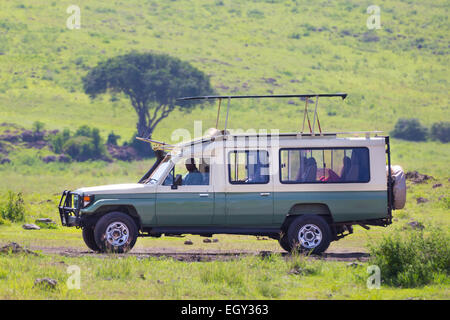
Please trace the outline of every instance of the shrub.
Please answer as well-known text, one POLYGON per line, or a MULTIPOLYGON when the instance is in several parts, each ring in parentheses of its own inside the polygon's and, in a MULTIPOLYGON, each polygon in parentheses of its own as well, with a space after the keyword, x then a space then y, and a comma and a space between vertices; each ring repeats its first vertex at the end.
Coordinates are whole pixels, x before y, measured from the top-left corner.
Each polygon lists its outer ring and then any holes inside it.
POLYGON ((33 133, 40 133, 43 129, 45 125, 44 123, 39 121, 35 121, 33 124, 33 133))
POLYGON ((438 140, 444 143, 448 143, 450 140, 450 122, 437 122, 439 123, 434 123, 431 128, 431 133, 430 135, 433 140, 438 140))
POLYGON ((150 158, 155 156, 154 152, 150 144, 146 142, 142 141, 136 139, 137 133, 134 133, 130 141, 124 143, 124 146, 129 146, 133 148, 137 153, 140 157, 146 158, 150 158))
POLYGON ((85 125, 78 128, 73 137, 68 129, 64 129, 64 131, 55 135, 51 140, 51 144, 54 152, 59 154, 64 153, 69 155, 73 160, 82 161, 100 159, 109 159, 98 128, 91 128, 85 125))
POLYGON ((63 147, 64 145, 70 137, 70 130, 66 128, 63 131, 56 134, 50 138, 50 143, 54 152, 59 154, 63 153, 63 147))
POLYGON ((120 139, 120 135, 116 135, 112 130, 111 132, 108 136, 107 140, 107 144, 109 144, 117 146, 118 139, 120 139))
POLYGON ((1 217, 12 222, 17 222, 24 221, 25 215, 25 210, 24 201, 21 193, 15 193, 11 191, 8 191, 7 201, 0 209, 1 217))
POLYGON ((403 118, 398 120, 391 134, 393 137, 406 140, 413 141, 426 141, 428 132, 427 128, 421 125, 418 119, 405 119, 403 118))
POLYGON ((380 267, 382 279, 387 285, 406 287, 413 287, 425 285, 432 282, 435 277, 440 274, 448 275, 450 272, 450 241, 448 233, 438 228, 434 227, 427 232, 420 230, 415 230, 403 235, 398 234, 386 236, 378 242, 369 246, 370 251, 372 258, 372 263, 380 267))
POLYGON ((9 221, 5 219, 0 216, 0 226, 3 225, 10 225, 10 221, 9 221))

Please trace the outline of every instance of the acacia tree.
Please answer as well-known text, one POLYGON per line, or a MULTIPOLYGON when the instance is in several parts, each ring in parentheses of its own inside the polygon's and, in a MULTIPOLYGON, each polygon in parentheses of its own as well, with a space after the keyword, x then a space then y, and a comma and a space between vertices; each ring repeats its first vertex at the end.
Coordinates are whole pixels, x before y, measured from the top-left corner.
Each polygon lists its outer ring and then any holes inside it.
POLYGON ((112 58, 100 63, 92 69, 88 73, 83 79, 84 92, 93 98, 108 91, 115 92, 123 92, 129 99, 138 116, 137 131, 139 136, 146 137, 151 137, 155 127, 177 107, 186 111, 193 107, 196 102, 184 102, 178 105, 176 98, 185 96, 208 95, 213 93, 209 77, 189 63, 165 54, 145 53, 132 52, 128 54, 112 58))

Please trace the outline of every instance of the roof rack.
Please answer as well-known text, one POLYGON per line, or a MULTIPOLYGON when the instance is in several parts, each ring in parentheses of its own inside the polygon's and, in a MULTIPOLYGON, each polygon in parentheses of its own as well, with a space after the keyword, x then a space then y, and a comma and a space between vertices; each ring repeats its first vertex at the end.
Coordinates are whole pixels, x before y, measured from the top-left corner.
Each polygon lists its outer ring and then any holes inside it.
MULTIPOLYGON (((268 98, 306 98, 302 128, 299 134, 302 135, 308 135, 315 136, 315 130, 316 118, 320 135, 331 135, 322 131, 317 111, 319 97, 339 97, 343 100, 347 97, 346 93, 324 93, 320 94, 294 94, 272 95, 238 95, 220 96, 216 95, 210 96, 200 96, 186 97, 175 99, 178 101, 205 100, 219 100, 215 129, 218 129, 220 114, 221 103, 223 99, 228 100, 226 116, 224 130, 221 131, 223 135, 227 135, 227 127, 229 115, 230 103, 231 99, 245 99, 268 98), (308 112, 308 106, 309 98, 315 98, 315 104, 314 117, 312 127, 308 112), (309 132, 304 132, 306 120, 308 121, 309 132)), ((160 141, 149 139, 149 137, 145 138, 141 137, 136 137, 136 139, 153 144, 153 150, 172 150, 174 146, 160 141)))
POLYGON ((226 117, 225 121, 224 132, 226 132, 228 121, 229 112, 230 104, 231 99, 241 99, 264 98, 305 98, 305 105, 303 121, 301 132, 302 135, 304 132, 306 120, 308 121, 309 133, 313 135, 315 134, 315 126, 317 118, 318 129, 321 135, 322 131, 317 111, 319 97, 341 97, 343 101, 347 97, 347 93, 326 93, 324 94, 295 94, 273 95, 244 95, 232 96, 234 95, 226 96, 199 96, 178 98, 177 101, 205 100, 219 100, 217 116, 216 121, 216 129, 218 129, 218 125, 220 116, 220 112, 221 102, 224 98, 228 100, 226 117), (315 98, 316 98, 315 104, 314 117, 312 126, 309 118, 308 111, 308 104, 309 98, 315 98))
POLYGON ((344 100, 348 95, 345 93, 336 93, 334 94, 296 94, 274 95, 248 95, 226 96, 203 96, 185 97, 176 99, 177 101, 200 100, 225 99, 237 99, 260 98, 289 98, 302 97, 306 98, 317 97, 340 97, 344 100))

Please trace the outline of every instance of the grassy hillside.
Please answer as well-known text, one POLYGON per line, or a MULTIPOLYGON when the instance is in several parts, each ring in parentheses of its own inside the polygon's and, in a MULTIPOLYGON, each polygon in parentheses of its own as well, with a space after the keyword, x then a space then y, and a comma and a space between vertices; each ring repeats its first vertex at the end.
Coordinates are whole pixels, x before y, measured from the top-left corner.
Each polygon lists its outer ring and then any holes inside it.
MULTIPOLYGON (((166 53, 187 61, 210 75, 212 84, 220 94, 263 94, 348 92, 348 99, 324 99, 320 101, 320 121, 326 131, 392 130, 398 118, 416 117, 429 128, 434 122, 449 120, 449 1, 379 0, 382 30, 367 30, 367 8, 374 1, 232 0, 94 0, 32 0, 0 0, 0 125, 0 135, 13 132, 20 127, 30 129, 35 121, 44 122, 46 130, 69 128, 73 131, 81 125, 98 126, 104 138, 111 130, 127 141, 135 131, 137 117, 127 98, 120 94, 106 94, 92 101, 83 93, 81 78, 100 61, 135 50, 166 53), (67 7, 75 3, 81 7, 81 30, 70 30, 66 27, 67 7)), ((353 270, 344 262, 316 261, 302 262, 310 274, 292 274, 292 263, 276 255, 266 261, 255 257, 207 263, 178 262, 167 258, 129 257, 107 260, 93 256, 67 256, 42 254, 38 257, 9 255, 0 262, 0 299, 35 298, 260 298, 383 299, 428 298, 449 299, 449 276, 443 274, 424 287, 407 289, 383 285, 381 290, 366 290, 366 261, 353 270), (69 291, 65 289, 66 265, 79 264, 83 269, 83 290, 69 291), (49 291, 33 287, 35 278, 50 276, 60 281, 57 290, 49 291)), ((84 186, 137 181, 150 165, 150 160, 123 162, 44 163, 40 158, 53 153, 48 149, 26 148, 26 144, 2 142, 0 149, 8 148, 10 163, 0 164, 0 206, 5 205, 7 190, 24 193, 25 220, 21 222, 0 221, 0 245, 14 241, 26 246, 86 250, 79 229, 58 227, 26 232, 21 226, 24 222, 33 223, 38 216, 59 219, 56 207, 62 190, 84 186)), ((407 171, 415 170, 432 175, 437 179, 421 184, 408 183, 408 201, 404 210, 394 212, 394 224, 387 228, 373 228, 369 231, 357 226, 353 235, 331 245, 330 251, 357 252, 367 251, 367 245, 387 234, 408 234, 411 220, 425 224, 425 234, 436 224, 449 231, 449 145, 432 141, 416 143, 392 139, 392 163, 402 165, 407 171)), ((229 127, 236 129, 276 129, 291 131, 300 129, 304 102, 293 100, 237 101, 232 106, 229 127)), ((177 110, 159 124, 153 137, 170 142, 173 130, 181 128, 194 132, 194 121, 203 121, 203 131, 215 124, 216 109, 212 104, 185 114, 177 110)), ((281 251, 277 241, 260 241, 254 237, 220 235, 215 249, 219 251, 281 251)), ((194 245, 186 247, 180 238, 139 239, 136 249, 201 250, 212 248, 198 236, 191 236, 194 245)))
MULTIPOLYGON (((368 1, 311 1, 274 0, 232 1, 228 0, 206 1, 78 1, 81 11, 81 30, 69 30, 66 26, 66 9, 73 1, 36 0, 32 2, 4 0, 0 13, 0 119, 30 127, 34 120, 41 120, 51 129, 89 124, 98 126, 105 135, 112 129, 128 139, 135 129, 136 116, 127 99, 120 95, 112 98, 108 94, 92 102, 81 90, 81 77, 99 61, 131 50, 164 52, 188 61, 210 75, 213 84, 220 93, 248 94, 334 92, 348 92, 350 97, 344 102, 322 100, 321 119, 326 130, 391 130, 398 117, 418 117, 427 125, 450 117, 448 87, 449 44, 448 1, 380 1, 382 30, 368 30, 366 25, 368 1)), ((283 130, 296 130, 299 126, 302 103, 288 104, 284 101, 236 103, 231 116, 231 126, 235 128, 279 128, 283 130)), ((214 107, 186 115, 177 112, 160 124, 154 137, 168 140, 173 129, 183 127, 192 131, 194 120, 203 120, 205 130, 214 124, 214 107)))

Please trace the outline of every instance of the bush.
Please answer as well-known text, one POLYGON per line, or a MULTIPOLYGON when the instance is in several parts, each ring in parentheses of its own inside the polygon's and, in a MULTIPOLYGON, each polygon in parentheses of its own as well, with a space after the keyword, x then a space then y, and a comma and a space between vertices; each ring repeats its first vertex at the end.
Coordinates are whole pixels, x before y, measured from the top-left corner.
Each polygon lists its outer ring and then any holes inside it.
POLYGON ((450 140, 450 122, 437 122, 439 123, 434 123, 431 128, 431 133, 430 135, 433 140, 438 140, 444 143, 448 143, 450 140))
POLYGON ((64 129, 64 131, 55 135, 51 140, 51 144, 54 152, 60 154, 68 154, 73 159, 77 161, 82 161, 100 159, 104 160, 109 159, 98 128, 91 128, 85 125, 78 128, 73 137, 68 129, 64 129))
POLYGON ((415 230, 403 235, 397 234, 385 237, 377 243, 369 247, 372 258, 372 263, 378 266, 381 271, 382 280, 388 285, 406 287, 413 287, 425 285, 432 282, 435 277, 440 274, 444 274, 448 276, 450 272, 450 241, 448 233, 434 227, 427 232, 415 230))
POLYGON ((66 128, 63 131, 56 134, 50 138, 50 143, 54 152, 58 154, 64 153, 63 152, 63 147, 64 145, 70 137, 70 130, 66 128))
POLYGON ((413 141, 426 141, 428 132, 427 128, 421 125, 418 119, 405 119, 403 118, 398 120, 391 134, 393 137, 406 140, 413 141))
POLYGON ((39 121, 35 121, 33 124, 33 133, 39 133, 43 130, 45 125, 44 123, 39 121))
POLYGON ((17 222, 24 221, 25 217, 25 210, 24 201, 21 193, 15 193, 11 191, 8 191, 7 202, 0 208, 1 218, 8 220, 12 222, 17 222))
POLYGON ((3 225, 9 225, 11 224, 10 221, 9 221, 5 219, 0 216, 0 226, 3 225))
POLYGON ((146 142, 142 141, 136 139, 137 133, 134 133, 130 141, 124 143, 124 146, 129 146, 133 148, 137 153, 140 157, 146 158, 150 158, 155 156, 155 154, 151 146, 151 144, 146 142))
POLYGON ((118 135, 114 134, 113 130, 108 136, 107 140, 107 144, 113 145, 117 146, 118 139, 120 139, 120 135, 118 135))

